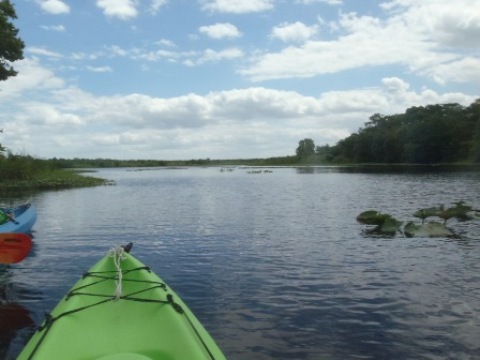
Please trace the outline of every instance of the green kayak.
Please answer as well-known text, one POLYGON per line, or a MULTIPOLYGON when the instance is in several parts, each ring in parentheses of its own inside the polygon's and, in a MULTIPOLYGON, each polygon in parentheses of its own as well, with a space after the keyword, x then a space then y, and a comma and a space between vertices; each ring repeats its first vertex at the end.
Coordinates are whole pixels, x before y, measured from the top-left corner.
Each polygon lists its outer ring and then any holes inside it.
POLYGON ((89 270, 74 286, 47 317, 45 321, 32 337, 17 359, 51 359, 145 360, 152 359, 165 360, 226 359, 220 349, 198 320, 181 299, 157 275, 121 247, 112 251, 89 270))

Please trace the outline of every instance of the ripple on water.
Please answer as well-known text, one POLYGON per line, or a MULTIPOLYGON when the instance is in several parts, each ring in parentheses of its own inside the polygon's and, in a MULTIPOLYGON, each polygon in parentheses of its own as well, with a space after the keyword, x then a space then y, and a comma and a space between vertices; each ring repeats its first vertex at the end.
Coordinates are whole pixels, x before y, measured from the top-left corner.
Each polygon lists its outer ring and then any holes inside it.
MULTIPOLYGON (((480 250, 478 222, 451 224, 459 230, 460 239, 372 238, 363 233, 354 218, 363 210, 374 208, 387 212, 404 221, 419 208, 465 199, 480 209, 479 175, 363 174, 316 171, 307 174, 291 169, 275 169, 274 173, 251 176, 240 169, 227 173, 212 169, 132 171, 106 170, 99 173, 117 181, 117 186, 39 194, 35 199, 39 215, 35 229, 34 250, 29 258, 8 270, 9 297, 27 309, 37 324, 82 274, 113 246, 134 242, 133 253, 156 272, 181 296, 212 334, 229 358, 235 360, 258 359, 475 359, 480 352, 477 341, 480 336, 480 250)), ((8 352, 14 357, 28 338, 28 327, 17 332, 8 352)))

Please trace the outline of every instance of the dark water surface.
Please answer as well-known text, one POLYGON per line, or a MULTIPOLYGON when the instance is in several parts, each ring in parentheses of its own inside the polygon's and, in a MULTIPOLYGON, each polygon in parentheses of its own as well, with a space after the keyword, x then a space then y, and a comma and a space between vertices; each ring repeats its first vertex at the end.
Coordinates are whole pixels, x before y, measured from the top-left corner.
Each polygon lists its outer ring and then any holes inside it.
MULTIPOLYGON (((462 223, 450 219, 448 225, 460 235, 455 239, 437 238, 371 237, 361 232, 363 227, 354 220, 360 212, 373 208, 390 213, 400 220, 414 220, 411 214, 418 209, 463 200, 480 209, 480 172, 382 173, 346 173, 330 168, 305 169, 277 168, 251 175, 251 169, 190 168, 135 171, 121 169, 101 170, 95 175, 115 180, 117 185, 37 194, 30 199, 38 208, 38 220, 34 228, 34 248, 30 256, 20 264, 0 267, 0 358, 14 359, 38 324, 80 276, 113 246, 134 242, 133 254, 157 273, 180 295, 214 337, 229 359, 480 359, 480 219, 462 223)), ((5 205, 13 199, 0 199, 5 205)))

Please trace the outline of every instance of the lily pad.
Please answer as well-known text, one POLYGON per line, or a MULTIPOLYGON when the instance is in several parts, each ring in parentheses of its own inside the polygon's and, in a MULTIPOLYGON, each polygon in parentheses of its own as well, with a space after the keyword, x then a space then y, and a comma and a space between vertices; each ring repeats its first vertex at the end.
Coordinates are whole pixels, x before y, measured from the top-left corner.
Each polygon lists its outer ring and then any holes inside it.
POLYGON ((436 222, 430 222, 418 225, 413 223, 414 222, 410 222, 405 225, 404 230, 404 234, 408 237, 449 237, 454 236, 453 232, 447 228, 444 224, 436 222))
POLYGON ((392 217, 388 217, 385 221, 380 227, 380 231, 383 233, 388 234, 394 234, 398 231, 400 231, 400 228, 403 223, 404 222, 399 221, 392 217))
POLYGON ((422 219, 422 224, 426 218, 434 216, 438 216, 442 213, 443 209, 443 205, 439 207, 433 207, 420 209, 413 214, 413 216, 422 219))
POLYGON ((369 210, 361 213, 357 216, 356 220, 360 223, 368 225, 382 225, 387 219, 391 218, 391 216, 387 214, 380 213, 379 211, 373 210, 369 210))

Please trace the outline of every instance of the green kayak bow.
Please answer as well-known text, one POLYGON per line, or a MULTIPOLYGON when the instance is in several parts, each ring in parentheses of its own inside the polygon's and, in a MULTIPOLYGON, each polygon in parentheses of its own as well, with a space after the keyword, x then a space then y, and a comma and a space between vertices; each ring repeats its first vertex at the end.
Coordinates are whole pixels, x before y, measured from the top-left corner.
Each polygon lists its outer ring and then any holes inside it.
POLYGON ((146 266, 121 248, 119 248, 103 258, 86 273, 82 277, 65 296, 49 315, 24 348, 17 359, 52 360, 56 359, 83 360, 89 359, 114 360, 174 360, 223 360, 225 356, 199 321, 173 290, 146 266))

